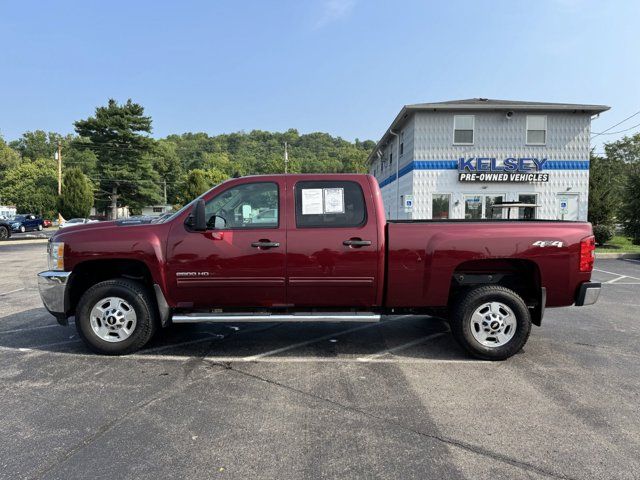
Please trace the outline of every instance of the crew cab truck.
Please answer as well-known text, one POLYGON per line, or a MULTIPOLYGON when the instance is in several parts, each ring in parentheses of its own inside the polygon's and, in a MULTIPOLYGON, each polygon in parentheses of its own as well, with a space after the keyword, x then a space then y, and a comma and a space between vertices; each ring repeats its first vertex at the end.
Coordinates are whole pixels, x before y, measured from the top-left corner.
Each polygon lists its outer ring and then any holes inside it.
POLYGON ((528 339, 532 323, 540 326, 545 308, 595 303, 601 285, 590 281, 594 258, 594 237, 589 223, 549 221, 386 221, 381 193, 374 176, 334 174, 253 176, 229 180, 217 186, 158 224, 127 224, 123 222, 104 222, 65 229, 56 233, 49 242, 50 270, 39 274, 39 289, 46 308, 65 326, 72 315, 80 336, 92 350, 105 354, 127 354, 144 346, 157 329, 172 323, 213 322, 294 322, 345 321, 376 322, 385 314, 428 314, 447 319, 456 340, 470 353, 483 359, 506 359, 520 350, 528 339))

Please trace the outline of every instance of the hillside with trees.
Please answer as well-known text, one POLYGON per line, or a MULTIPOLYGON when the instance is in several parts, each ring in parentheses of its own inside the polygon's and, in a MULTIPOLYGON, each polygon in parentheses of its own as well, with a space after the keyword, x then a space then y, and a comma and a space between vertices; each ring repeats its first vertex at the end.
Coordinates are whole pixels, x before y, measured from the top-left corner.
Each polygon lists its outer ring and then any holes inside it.
POLYGON ((235 176, 284 172, 284 144, 287 143, 289 173, 361 173, 367 171, 366 159, 375 145, 374 141, 349 141, 320 132, 301 134, 293 128, 284 132, 253 131, 213 135, 201 132, 177 134, 158 139, 151 138, 152 118, 144 114, 144 107, 129 100, 122 104, 110 99, 106 105, 96 108, 94 116, 74 122, 76 135, 66 135, 38 130, 26 132, 18 139, 8 142, 0 138, 0 203, 16 205, 19 212, 34 212, 53 218, 62 205, 69 212, 85 211, 87 203, 93 203, 99 211, 109 212, 113 207, 128 206, 135 214, 145 205, 165 203, 180 206, 225 179, 235 176), (63 175, 62 199, 57 199, 57 164, 54 156, 59 142, 62 148, 63 172, 74 168, 73 176, 63 175), (87 200, 85 178, 93 192, 94 202, 87 200))

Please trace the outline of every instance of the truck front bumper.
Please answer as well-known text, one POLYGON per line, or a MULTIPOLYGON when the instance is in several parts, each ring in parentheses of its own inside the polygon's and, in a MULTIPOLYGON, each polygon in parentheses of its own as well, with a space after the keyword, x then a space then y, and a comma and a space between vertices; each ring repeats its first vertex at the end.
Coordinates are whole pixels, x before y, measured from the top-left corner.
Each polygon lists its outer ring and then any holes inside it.
POLYGON ((596 303, 600 293, 601 289, 601 284, 597 282, 586 282, 580 285, 576 298, 575 305, 578 306, 590 305, 596 303))
POLYGON ((59 323, 63 324, 67 324, 68 300, 68 282, 71 272, 55 271, 45 271, 38 274, 38 284, 40 296, 45 307, 50 313, 56 317, 59 323))

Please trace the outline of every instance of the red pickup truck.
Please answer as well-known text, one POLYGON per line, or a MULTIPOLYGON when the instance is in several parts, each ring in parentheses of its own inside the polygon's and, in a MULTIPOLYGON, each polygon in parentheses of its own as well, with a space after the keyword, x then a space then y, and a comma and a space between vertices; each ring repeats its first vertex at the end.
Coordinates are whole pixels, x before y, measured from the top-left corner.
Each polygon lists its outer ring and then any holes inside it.
POLYGON ((39 289, 46 308, 65 326, 73 314, 78 332, 92 350, 106 354, 125 354, 143 347, 157 329, 172 323, 227 322, 379 321, 384 314, 427 314, 447 319, 456 340, 473 355, 486 359, 506 359, 520 350, 527 341, 532 323, 540 326, 545 307, 594 304, 600 292, 600 284, 590 281, 594 258, 594 240, 590 223, 550 221, 492 221, 442 220, 386 221, 379 185, 371 175, 256 175, 222 182, 162 222, 149 224, 121 221, 90 224, 58 231, 49 242, 50 270, 39 274, 39 289))

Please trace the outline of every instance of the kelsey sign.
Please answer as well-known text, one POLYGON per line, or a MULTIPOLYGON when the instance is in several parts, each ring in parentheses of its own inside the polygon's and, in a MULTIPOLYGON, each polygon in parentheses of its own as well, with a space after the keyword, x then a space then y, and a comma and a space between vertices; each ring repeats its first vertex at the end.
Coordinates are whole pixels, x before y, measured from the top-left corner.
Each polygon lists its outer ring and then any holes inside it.
POLYGON ((474 157, 470 158, 460 158, 458 161, 458 180, 462 182, 547 182, 549 179, 549 174, 540 172, 548 159, 526 158, 517 158, 509 157, 500 162, 496 158, 484 157, 474 157))

